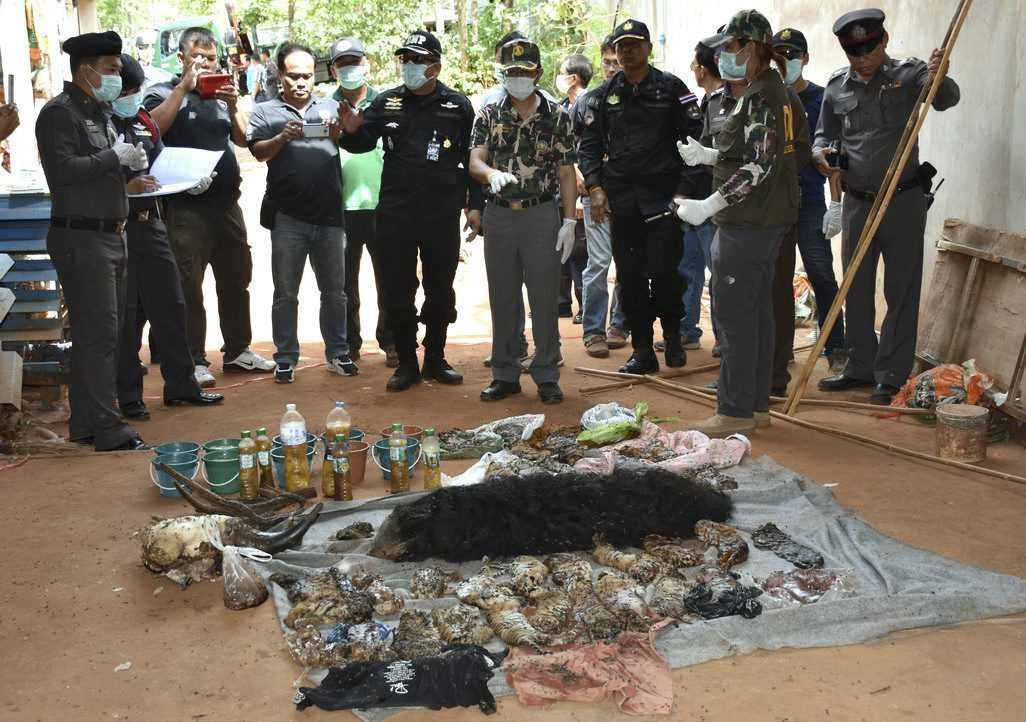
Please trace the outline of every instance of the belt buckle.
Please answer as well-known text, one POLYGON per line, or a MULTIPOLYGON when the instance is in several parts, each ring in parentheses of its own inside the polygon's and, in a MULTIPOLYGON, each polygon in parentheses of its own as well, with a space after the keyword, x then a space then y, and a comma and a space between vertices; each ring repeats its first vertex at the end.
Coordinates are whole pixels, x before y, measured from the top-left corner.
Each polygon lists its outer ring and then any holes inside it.
POLYGON ((126 227, 127 221, 125 218, 117 222, 116 229, 116 233, 123 233, 126 227))
POLYGON ((524 206, 523 201, 519 200, 509 201, 509 208, 512 210, 522 210, 524 206))
POLYGON ((135 220, 139 222, 144 222, 149 220, 150 215, 150 211, 148 210, 137 213, 135 220))

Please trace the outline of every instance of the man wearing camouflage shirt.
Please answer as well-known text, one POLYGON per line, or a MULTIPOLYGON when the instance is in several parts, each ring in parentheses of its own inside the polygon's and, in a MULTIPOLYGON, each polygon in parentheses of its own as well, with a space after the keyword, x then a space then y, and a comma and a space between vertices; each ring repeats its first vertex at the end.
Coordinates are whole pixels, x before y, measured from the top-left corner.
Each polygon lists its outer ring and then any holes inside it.
POLYGON ((529 40, 517 39, 505 44, 500 52, 506 98, 481 110, 475 121, 471 140, 470 175, 491 189, 482 220, 493 332, 491 363, 493 381, 481 394, 482 401, 496 401, 521 391, 517 297, 525 284, 532 313, 532 329, 536 351, 529 369, 543 403, 560 403, 564 397, 558 385, 559 338, 557 308, 560 268, 572 251, 574 243, 576 184, 576 150, 570 117, 558 105, 542 96, 535 84, 542 74, 539 47, 529 40), (563 204, 561 227, 557 200, 557 196, 563 204))

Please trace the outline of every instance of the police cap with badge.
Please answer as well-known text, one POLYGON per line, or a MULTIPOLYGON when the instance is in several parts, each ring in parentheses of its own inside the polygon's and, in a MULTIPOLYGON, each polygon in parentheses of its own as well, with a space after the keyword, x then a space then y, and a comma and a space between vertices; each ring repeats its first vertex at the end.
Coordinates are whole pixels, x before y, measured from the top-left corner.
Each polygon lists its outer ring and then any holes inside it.
POLYGON ((772 44, 775 48, 784 47, 792 49, 804 54, 808 54, 808 46, 807 39, 801 31, 793 28, 784 28, 775 34, 772 39, 772 44))
POLYGON ((632 19, 628 19, 616 27, 610 37, 610 42, 614 48, 619 41, 626 39, 634 39, 646 42, 650 42, 650 33, 646 24, 642 22, 632 19))
POLYGON ((883 26, 885 15, 883 11, 875 8, 870 8, 845 13, 834 24, 832 30, 837 37, 845 53, 850 56, 861 56, 872 52, 883 40, 885 32, 883 26))
POLYGON ((115 31, 107 31, 102 33, 86 33, 69 38, 62 43, 62 49, 67 55, 77 58, 85 58, 107 56, 120 56, 122 52, 122 39, 115 31))
POLYGON ((433 34, 425 30, 416 30, 407 37, 404 42, 393 54, 397 56, 409 53, 429 57, 440 60, 442 53, 441 43, 433 34))
POLYGON ((519 68, 532 71, 536 70, 541 66, 540 49, 534 42, 526 39, 515 39, 500 47, 500 65, 502 71, 519 68))

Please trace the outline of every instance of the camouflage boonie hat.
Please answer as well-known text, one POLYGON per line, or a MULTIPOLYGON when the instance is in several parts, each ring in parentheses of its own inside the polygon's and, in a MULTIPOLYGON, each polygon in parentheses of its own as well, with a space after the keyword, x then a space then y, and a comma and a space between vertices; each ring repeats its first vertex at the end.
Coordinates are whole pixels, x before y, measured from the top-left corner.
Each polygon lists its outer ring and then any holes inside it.
POLYGON ((744 39, 771 44, 773 39, 773 32, 770 24, 764 15, 757 10, 741 10, 733 16, 727 25, 716 34, 703 40, 704 45, 715 48, 734 39, 744 39))
POLYGON ((503 71, 515 68, 520 68, 530 70, 535 70, 540 67, 541 62, 539 46, 527 39, 515 39, 502 46, 500 53, 500 66, 503 71))

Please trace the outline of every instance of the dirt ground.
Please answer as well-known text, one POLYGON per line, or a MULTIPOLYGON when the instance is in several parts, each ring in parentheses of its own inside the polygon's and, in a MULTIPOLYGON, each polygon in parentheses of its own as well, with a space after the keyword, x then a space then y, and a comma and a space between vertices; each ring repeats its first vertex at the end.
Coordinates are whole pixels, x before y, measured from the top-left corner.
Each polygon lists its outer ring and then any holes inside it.
MULTIPOLYGON (((183 589, 142 569, 136 532, 154 515, 172 516, 188 512, 185 502, 161 498, 147 477, 149 451, 62 459, 36 459, 2 474, 3 606, 0 714, 4 719, 321 719, 326 712, 293 710, 291 684, 300 672, 284 648, 272 604, 237 613, 222 606, 220 581, 183 589)), ((1017 719, 1026 700, 1026 617, 1018 616, 941 629, 916 630, 864 645, 808 650, 779 649, 723 659, 675 671, 675 719, 1017 719)), ((575 364, 613 369, 627 357, 623 350, 600 362, 583 355, 578 328, 563 320, 566 404, 542 408, 525 376, 525 394, 491 405, 476 399, 490 375, 480 362, 489 349, 482 345, 453 346, 449 358, 466 376, 466 385, 452 389, 428 384, 396 396, 382 391, 388 372, 378 351, 364 354, 358 378, 339 378, 316 366, 303 370, 291 387, 249 377, 244 385, 226 389, 227 402, 221 409, 166 409, 154 402, 153 419, 138 426, 151 443, 187 439, 201 442, 263 424, 275 428, 286 402, 297 402, 312 429, 320 427, 333 399, 345 399, 359 428, 378 429, 395 420, 422 425, 470 427, 490 419, 543 409, 553 421, 572 422, 597 400, 649 401, 654 415, 682 417, 671 429, 706 414, 704 406, 642 388, 586 398, 575 392, 593 381, 569 370, 575 364)), ((907 543, 995 571, 1026 576, 1022 545, 1026 487, 976 474, 947 470, 777 422, 754 437, 754 455, 766 455, 818 482, 834 484, 833 493, 877 529, 907 543)), ((925 451, 933 449, 933 429, 915 420, 879 420, 861 413, 815 410, 800 416, 925 451)), ((510 696, 498 702, 501 719, 600 720, 615 715, 613 703, 525 708, 510 696)), ((1026 451, 1007 442, 990 448, 989 467, 1022 474, 1026 451)), ((376 469, 369 469, 358 495, 380 495, 385 487, 376 469)), ((444 719, 477 719, 479 710, 447 711, 444 719)), ((689 354, 693 366, 710 361, 706 349, 689 354)), ((157 373, 147 378, 147 394, 160 394, 157 373)), ((456 472, 469 462, 445 462, 445 471, 456 472)), ((403 715, 401 719, 439 718, 427 712, 403 715)))

